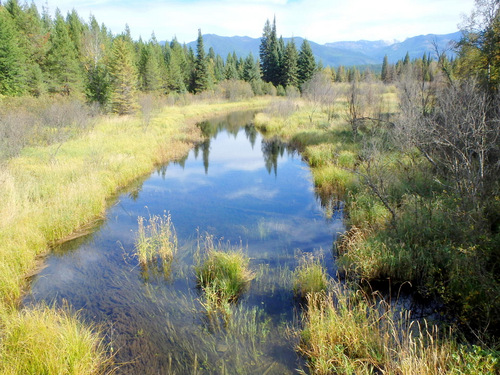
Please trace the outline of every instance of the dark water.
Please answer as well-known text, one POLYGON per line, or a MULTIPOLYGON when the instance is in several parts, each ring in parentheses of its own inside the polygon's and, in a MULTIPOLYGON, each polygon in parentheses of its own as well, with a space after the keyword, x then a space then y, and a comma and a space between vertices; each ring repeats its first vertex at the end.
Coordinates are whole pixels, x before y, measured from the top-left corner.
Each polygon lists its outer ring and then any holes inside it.
POLYGON ((23 302, 28 305, 43 301, 59 305, 68 304, 80 312, 82 318, 101 326, 120 366, 118 373, 135 374, 200 373, 229 374, 280 374, 293 373, 304 365, 293 349, 298 339, 289 332, 296 326, 300 307, 292 294, 292 273, 302 253, 314 253, 323 257, 323 262, 333 276, 335 271, 331 248, 337 234, 343 230, 340 210, 334 211, 332 219, 326 219, 324 211, 315 195, 309 170, 298 154, 278 141, 264 141, 250 124, 252 113, 238 113, 200 124, 208 139, 189 153, 185 160, 164 166, 146 178, 131 185, 128 191, 120 195, 108 211, 105 219, 93 233, 62 245, 47 258, 46 267, 33 279, 31 292, 23 302), (196 286, 193 268, 193 259, 199 238, 208 233, 221 243, 242 246, 249 259, 255 278, 234 307, 230 323, 216 325, 208 319, 200 302, 200 293, 196 286), (137 216, 162 215, 166 212, 170 213, 180 244, 168 279, 161 274, 143 273, 134 254, 134 242, 138 227, 137 216))

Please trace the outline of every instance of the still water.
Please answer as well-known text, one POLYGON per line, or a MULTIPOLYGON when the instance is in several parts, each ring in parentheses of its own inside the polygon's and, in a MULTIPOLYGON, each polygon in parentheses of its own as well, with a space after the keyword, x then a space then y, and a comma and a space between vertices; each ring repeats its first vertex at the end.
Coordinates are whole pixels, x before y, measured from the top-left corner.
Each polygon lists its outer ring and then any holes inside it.
POLYGON ((133 184, 116 199, 103 220, 93 233, 61 245, 46 260, 46 267, 33 279, 31 293, 23 300, 26 306, 41 302, 69 305, 80 312, 81 318, 100 326, 119 366, 117 374, 225 374, 291 374, 304 367, 303 361, 294 351, 298 338, 291 332, 300 325, 300 302, 293 297, 292 273, 303 253, 312 253, 321 257, 330 274, 336 273, 331 248, 337 234, 343 231, 342 209, 334 210, 332 217, 327 219, 314 190, 310 172, 298 153, 288 148, 278 140, 264 140, 251 125, 253 113, 241 112, 199 124, 207 137, 206 141, 194 148, 184 160, 166 165, 133 184), (234 306, 230 324, 215 324, 208 319, 200 302, 202 296, 196 285, 193 267, 197 244, 207 233, 226 246, 242 247, 251 260, 249 264, 256 277, 234 306), (142 272, 134 253, 134 242, 137 232, 139 216, 162 215, 170 213, 180 243, 169 277, 159 274, 142 272))

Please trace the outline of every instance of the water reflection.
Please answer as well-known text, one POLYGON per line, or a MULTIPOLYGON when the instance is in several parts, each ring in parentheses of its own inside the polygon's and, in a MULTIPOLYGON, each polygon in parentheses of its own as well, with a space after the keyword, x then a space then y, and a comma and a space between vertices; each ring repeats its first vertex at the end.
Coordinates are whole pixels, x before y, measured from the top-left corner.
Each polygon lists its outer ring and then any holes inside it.
POLYGON ((122 374, 192 373, 196 367, 199 373, 247 373, 288 374, 303 366, 285 329, 296 320, 296 305, 293 297, 291 276, 300 252, 322 253, 331 274, 336 271, 330 249, 337 233, 342 231, 341 211, 332 206, 332 220, 326 220, 324 211, 314 193, 309 170, 298 154, 277 140, 263 140, 251 125, 253 113, 240 113, 200 124, 208 139, 190 152, 186 159, 161 167, 144 182, 139 181, 108 210, 106 220, 93 234, 65 244, 45 261, 47 266, 33 281, 31 294, 23 301, 27 305, 44 301, 63 305, 67 300, 87 320, 105 325, 107 338, 115 349, 117 361, 123 364, 117 372, 122 374), (251 261, 251 267, 257 276, 235 307, 233 325, 214 331, 207 328, 192 269, 198 233, 205 232, 233 243, 242 243, 251 261), (179 249, 174 260, 170 280, 153 276, 145 281, 134 253, 134 241, 138 216, 162 215, 164 211, 170 212, 179 240, 179 249))

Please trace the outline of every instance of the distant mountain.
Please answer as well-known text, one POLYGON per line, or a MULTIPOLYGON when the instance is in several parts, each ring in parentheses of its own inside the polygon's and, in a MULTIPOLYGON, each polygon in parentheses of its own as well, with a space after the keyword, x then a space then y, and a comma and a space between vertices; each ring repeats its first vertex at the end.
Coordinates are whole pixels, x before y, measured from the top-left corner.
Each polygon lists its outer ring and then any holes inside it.
MULTIPOLYGON (((314 54, 317 60, 322 62, 324 66, 343 66, 381 64, 385 54, 391 63, 404 58, 408 51, 411 58, 422 57, 425 52, 434 55, 433 43, 436 42, 440 51, 447 50, 448 56, 454 56, 454 52, 449 50, 449 46, 460 39, 461 33, 457 32, 450 34, 441 35, 433 34, 423 35, 409 38, 402 42, 372 41, 367 40, 335 42, 322 45, 309 41, 314 54)), ((230 53, 236 52, 238 56, 246 57, 250 52, 257 58, 259 54, 260 38, 241 37, 241 36, 226 37, 213 34, 204 34, 203 39, 206 50, 212 47, 216 53, 225 58, 230 53)), ((294 37, 298 50, 303 41, 302 37, 294 37)), ((196 40, 187 44, 196 50, 196 40)), ((284 38, 285 43, 289 42, 292 38, 284 38)))
POLYGON ((403 58, 408 51, 411 58, 422 57, 424 53, 431 53, 431 57, 435 55, 434 44, 435 42, 440 52, 446 51, 449 57, 456 55, 451 48, 461 37, 461 31, 455 33, 440 35, 434 34, 422 35, 406 39, 405 41, 401 42, 369 41, 362 40, 360 41, 327 43, 326 46, 339 49, 346 51, 355 51, 363 53, 378 61, 380 63, 387 54, 388 60, 393 63, 403 58))

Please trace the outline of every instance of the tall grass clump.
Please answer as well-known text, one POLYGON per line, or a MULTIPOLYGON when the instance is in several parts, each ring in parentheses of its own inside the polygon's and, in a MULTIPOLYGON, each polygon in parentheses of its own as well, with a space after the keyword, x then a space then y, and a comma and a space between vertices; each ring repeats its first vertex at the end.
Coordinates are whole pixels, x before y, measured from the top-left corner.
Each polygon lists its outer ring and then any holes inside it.
POLYGON ((322 265, 320 257, 315 257, 311 254, 304 254, 299 261, 299 266, 295 269, 293 277, 294 280, 293 285, 294 293, 301 298, 305 298, 311 294, 315 294, 326 293, 328 285, 328 279, 326 271, 322 265))
POLYGON ((178 241, 174 226, 172 222, 170 213, 162 216, 153 215, 146 219, 142 216, 138 217, 138 230, 135 245, 136 255, 143 270, 148 270, 149 266, 156 266, 162 269, 165 275, 169 274, 171 264, 178 247, 178 241))
POLYGON ((2 316, 2 334, 0 356, 0 373, 7 375, 45 374, 93 375, 106 373, 110 364, 110 360, 104 344, 97 334, 93 332, 92 328, 80 322, 77 316, 64 310, 41 306, 21 311, 12 311, 2 316))
POLYGON ((303 329, 300 334, 301 340, 297 351, 307 357, 310 370, 315 374, 354 373, 358 374, 367 373, 382 369, 385 358, 377 321, 380 317, 377 309, 369 310, 369 305, 354 292, 347 289, 339 284, 334 284, 333 294, 329 294, 326 299, 316 294, 309 294, 307 298, 307 309, 304 313, 303 320, 303 329))
POLYGON ((215 245, 212 237, 207 235, 205 239, 205 250, 198 260, 195 270, 198 285, 201 287, 205 294, 207 310, 216 310, 220 307, 224 308, 228 306, 230 302, 236 301, 247 285, 252 280, 254 275, 249 268, 249 258, 243 252, 243 248, 224 248, 221 244, 215 245))
POLYGON ((391 306, 378 296, 368 296, 360 291, 356 292, 348 286, 333 282, 332 291, 326 299, 314 294, 308 295, 308 305, 303 317, 303 328, 300 334, 300 342, 297 348, 299 352, 307 358, 309 368, 313 374, 370 374, 377 373, 418 375, 445 374, 496 374, 499 370, 499 353, 476 346, 470 346, 457 343, 450 333, 440 332, 436 326, 430 326, 425 320, 421 321, 412 320, 409 312, 396 312, 391 306))

